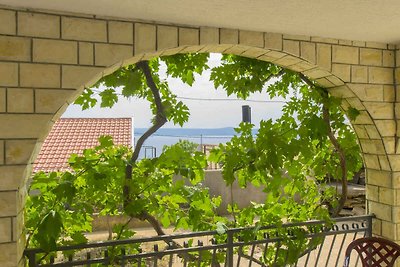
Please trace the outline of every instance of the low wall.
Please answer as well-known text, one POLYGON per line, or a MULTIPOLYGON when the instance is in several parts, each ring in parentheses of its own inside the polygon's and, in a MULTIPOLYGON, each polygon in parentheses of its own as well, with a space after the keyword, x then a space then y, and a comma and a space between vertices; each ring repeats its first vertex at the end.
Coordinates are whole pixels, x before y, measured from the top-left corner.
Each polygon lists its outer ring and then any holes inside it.
MULTIPOLYGON (((218 214, 223 215, 228 215, 227 207, 232 201, 231 195, 233 197, 233 201, 241 208, 249 206, 251 201, 261 203, 263 203, 265 199, 265 194, 262 190, 262 188, 255 187, 250 184, 245 188, 240 188, 237 182, 235 181, 232 186, 232 191, 230 186, 226 186, 226 184, 222 177, 221 170, 207 170, 205 173, 205 178, 203 185, 208 188, 211 196, 222 196, 222 201, 221 205, 217 210, 218 214)), ((128 217, 122 215, 118 216, 102 216, 94 215, 94 219, 92 223, 93 227, 93 231, 108 231, 109 227, 118 223, 127 223, 128 217)), ((147 223, 136 219, 133 219, 129 225, 131 228, 146 227, 151 226, 147 223)))
MULTIPOLYGON (((92 224, 93 232, 102 231, 109 231, 114 225, 119 224, 125 224, 129 219, 129 217, 125 215, 103 216, 97 215, 99 214, 94 214, 92 224)), ((129 224, 129 228, 139 228, 148 227, 151 225, 145 221, 143 221, 136 219, 132 219, 129 224)))
POLYGON ((204 186, 209 188, 210 196, 222 196, 222 202, 220 208, 219 206, 218 213, 221 215, 228 215, 227 207, 232 201, 232 195, 233 197, 233 201, 241 208, 249 206, 251 202, 264 203, 265 199, 265 194, 262 190, 262 187, 258 188, 250 184, 248 184, 246 188, 240 188, 236 180, 231 187, 226 185, 225 181, 223 179, 221 170, 208 170, 205 174, 204 186))

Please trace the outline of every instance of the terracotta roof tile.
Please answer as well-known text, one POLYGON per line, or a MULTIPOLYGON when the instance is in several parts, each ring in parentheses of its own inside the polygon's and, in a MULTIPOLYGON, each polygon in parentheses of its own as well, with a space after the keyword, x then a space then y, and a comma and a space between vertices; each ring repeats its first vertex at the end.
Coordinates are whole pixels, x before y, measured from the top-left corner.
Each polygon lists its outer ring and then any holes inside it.
POLYGON ((33 172, 43 171, 48 172, 60 170, 61 171, 69 169, 67 162, 72 153, 80 154, 84 149, 94 147, 98 145, 98 138, 102 135, 111 135, 115 144, 132 146, 132 118, 61 118, 54 125, 43 144, 41 149, 33 166, 33 172))

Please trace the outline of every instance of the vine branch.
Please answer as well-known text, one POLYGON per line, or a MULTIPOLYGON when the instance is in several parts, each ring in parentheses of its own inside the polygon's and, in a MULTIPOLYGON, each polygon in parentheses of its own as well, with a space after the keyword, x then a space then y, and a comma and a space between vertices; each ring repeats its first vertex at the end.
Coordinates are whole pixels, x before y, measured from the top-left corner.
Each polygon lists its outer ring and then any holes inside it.
MULTIPOLYGON (((142 71, 146 79, 147 84, 150 89, 153 96, 156 109, 156 113, 154 117, 153 124, 138 140, 135 147, 132 155, 125 169, 125 184, 123 188, 123 192, 124 206, 125 210, 133 200, 132 199, 130 187, 130 183, 132 179, 132 174, 133 166, 138 159, 140 151, 144 143, 147 139, 167 122, 165 111, 161 98, 159 89, 158 89, 151 72, 148 61, 142 61, 136 64, 136 67, 142 71)), ((152 215, 146 211, 142 211, 141 215, 134 215, 127 212, 130 217, 129 221, 123 226, 126 227, 131 219, 135 217, 141 220, 144 220, 150 223, 153 228, 159 236, 166 234, 162 228, 160 222, 152 215)), ((182 247, 172 239, 167 239, 166 242, 176 248, 182 247)), ((179 256, 181 256, 190 260, 194 260, 191 254, 183 253, 179 256)))
POLYGON ((146 79, 147 84, 149 87, 153 96, 156 108, 156 113, 154 119, 153 125, 139 138, 134 149, 134 151, 125 169, 125 183, 123 189, 124 208, 126 209, 132 201, 130 194, 130 183, 132 179, 132 174, 133 166, 137 160, 139 156, 140 151, 144 143, 147 139, 149 137, 164 125, 167 121, 159 90, 156 85, 150 69, 148 61, 142 61, 137 63, 137 67, 142 70, 146 79))
MULTIPOLYGON (((347 166, 345 156, 345 154, 339 143, 332 130, 330 126, 328 128, 328 136, 331 142, 335 149, 335 150, 339 157, 340 165, 342 174, 341 181, 342 188, 338 206, 334 211, 332 215, 334 217, 338 216, 338 215, 340 211, 344 206, 345 202, 347 199, 348 184, 347 183, 347 166)), ((330 124, 330 116, 328 107, 324 103, 323 108, 323 117, 325 121, 329 126, 330 124)))
MULTIPOLYGON (((328 133, 328 137, 336 152, 339 158, 341 171, 341 187, 342 185, 341 195, 339 200, 339 204, 332 213, 332 217, 336 217, 344 206, 347 199, 348 184, 347 179, 347 164, 345 156, 345 153, 332 130, 331 126, 331 122, 329 109, 327 101, 322 102, 322 111, 323 119, 327 126, 328 133)), ((299 78, 312 88, 318 89, 319 92, 324 99, 327 100, 328 94, 325 89, 318 86, 314 84, 311 80, 301 73, 299 73, 299 78)))

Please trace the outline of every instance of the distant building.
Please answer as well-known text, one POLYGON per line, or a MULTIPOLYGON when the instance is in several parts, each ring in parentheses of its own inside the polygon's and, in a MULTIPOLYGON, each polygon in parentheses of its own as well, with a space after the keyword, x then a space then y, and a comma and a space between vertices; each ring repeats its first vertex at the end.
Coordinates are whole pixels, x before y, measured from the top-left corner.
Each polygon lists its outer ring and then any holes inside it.
POLYGON ((72 153, 80 154, 85 149, 94 147, 98 145, 98 138, 103 135, 108 135, 113 137, 114 144, 132 146, 133 134, 132 135, 133 127, 132 118, 60 118, 55 124, 44 142, 37 158, 33 166, 33 172, 43 171, 47 172, 56 171, 63 171, 69 169, 68 160, 72 153))

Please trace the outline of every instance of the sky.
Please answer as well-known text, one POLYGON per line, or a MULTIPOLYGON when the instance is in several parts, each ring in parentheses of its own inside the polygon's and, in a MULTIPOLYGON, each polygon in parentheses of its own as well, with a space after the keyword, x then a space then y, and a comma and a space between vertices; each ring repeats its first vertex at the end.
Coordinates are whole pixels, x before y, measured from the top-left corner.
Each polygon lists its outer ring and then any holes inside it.
MULTIPOLYGON (((233 96, 228 97, 225 91, 220 88, 216 90, 211 82, 209 81, 210 71, 206 70, 201 76, 196 75, 196 81, 192 87, 184 84, 178 79, 168 78, 171 91, 181 98, 179 99, 188 106, 190 113, 189 121, 182 127, 187 128, 212 128, 235 127, 241 122, 242 116, 242 105, 250 105, 252 113, 252 123, 258 125, 260 120, 272 118, 273 119, 280 117, 283 104, 283 99, 279 98, 275 98, 271 101, 267 93, 255 93, 248 98, 259 102, 238 100, 233 96), (182 99, 183 98, 196 98, 196 100, 182 99)), ((151 114, 148 101, 140 99, 131 99, 121 98, 113 108, 101 108, 97 105, 91 109, 82 111, 80 106, 76 105, 69 106, 62 117, 67 118, 99 118, 101 117, 108 118, 133 117, 134 125, 135 128, 148 128, 151 124, 151 114)), ((219 64, 221 56, 220 54, 210 54, 209 66, 212 67, 219 64)), ((170 128, 179 127, 179 125, 175 126, 171 121, 164 126, 164 128, 170 128)))

